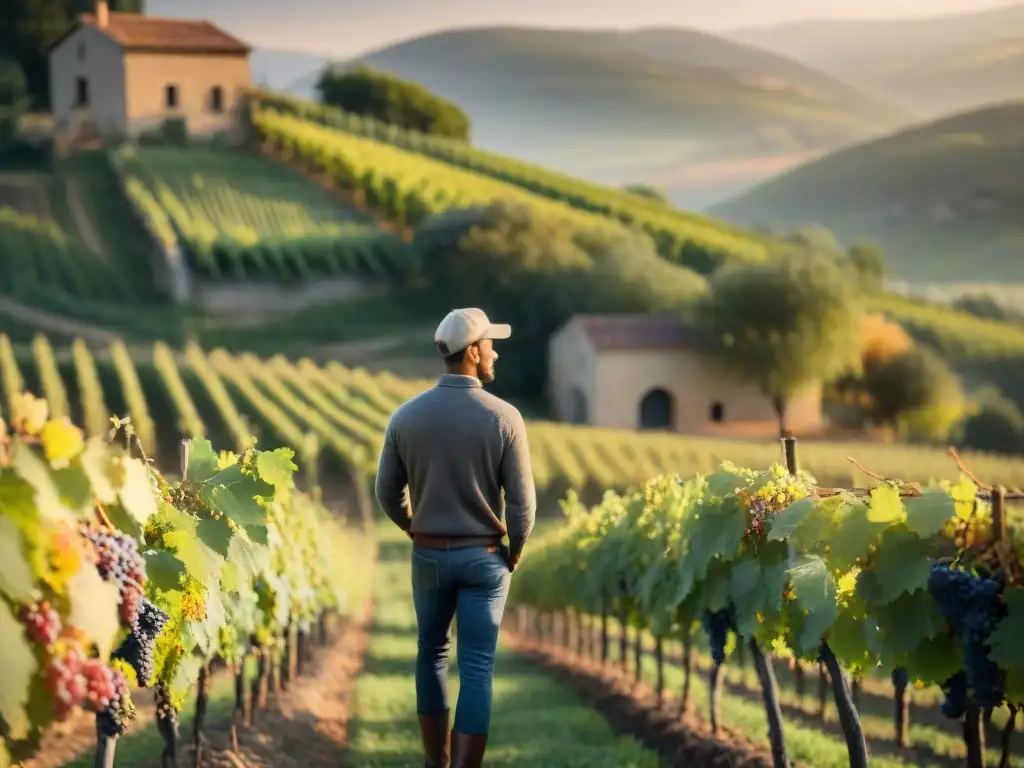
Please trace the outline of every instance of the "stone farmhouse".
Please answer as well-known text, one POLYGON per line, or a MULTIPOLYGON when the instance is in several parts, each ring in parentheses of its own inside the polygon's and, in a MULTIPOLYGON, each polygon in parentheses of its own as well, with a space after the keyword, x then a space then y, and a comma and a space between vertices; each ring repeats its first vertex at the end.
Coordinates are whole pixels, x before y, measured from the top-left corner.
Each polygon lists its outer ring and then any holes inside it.
MULTIPOLYGON (((725 373, 677 314, 576 315, 553 334, 549 341, 549 399, 555 419, 605 428, 648 429, 707 435, 777 436, 779 427, 770 401, 756 388, 725 373)), ((816 384, 792 399, 786 411, 790 429, 797 434, 813 434, 823 429, 822 385, 816 384)))
POLYGON ((135 138, 142 133, 159 130, 168 119, 182 118, 190 135, 205 136, 219 135, 229 142, 242 139, 244 96, 251 86, 250 47, 207 21, 151 17, 143 14, 111 12, 105 0, 97 0, 94 14, 82 14, 76 24, 49 50, 51 98, 55 140, 59 148, 103 137, 135 138))

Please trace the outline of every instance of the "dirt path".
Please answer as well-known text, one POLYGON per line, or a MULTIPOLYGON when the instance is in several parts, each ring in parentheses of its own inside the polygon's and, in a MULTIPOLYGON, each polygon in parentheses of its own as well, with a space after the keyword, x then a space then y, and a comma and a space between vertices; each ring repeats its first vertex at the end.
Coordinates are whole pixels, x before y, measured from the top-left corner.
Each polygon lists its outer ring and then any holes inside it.
MULTIPOLYGON (((367 604, 359 618, 345 623, 330 645, 315 656, 313 662, 307 666, 302 677, 272 705, 262 712, 255 714, 253 727, 239 731, 239 752, 232 751, 231 720, 224 720, 206 729, 206 744, 201 765, 211 768, 325 768, 342 766, 348 735, 348 723, 353 711, 352 693, 354 681, 362 667, 371 607, 367 604)), ((182 765, 192 765, 192 748, 187 748, 180 759, 182 765)), ((159 768, 160 760, 155 760, 145 768, 159 768)))
POLYGON ((79 234, 87 248, 95 255, 105 262, 108 262, 108 255, 88 213, 83 203, 80 187, 70 176, 65 178, 65 193, 71 214, 79 234))
POLYGON ((107 344, 121 336, 98 326, 32 308, 7 298, 0 298, 0 312, 24 323, 38 327, 42 331, 80 337, 91 343, 102 344, 107 344))

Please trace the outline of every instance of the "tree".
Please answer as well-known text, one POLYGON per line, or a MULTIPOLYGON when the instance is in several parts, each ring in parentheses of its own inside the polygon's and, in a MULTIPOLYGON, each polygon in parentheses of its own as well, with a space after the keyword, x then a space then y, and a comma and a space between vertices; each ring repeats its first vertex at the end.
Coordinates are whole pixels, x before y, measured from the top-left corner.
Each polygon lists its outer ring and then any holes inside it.
POLYGON ((624 187, 624 190, 632 194, 665 204, 669 203, 668 197, 666 193, 663 189, 647 184, 632 184, 624 187))
POLYGON ((877 246, 866 242, 862 242, 851 246, 846 255, 846 260, 857 276, 862 289, 869 292, 876 292, 882 289, 884 280, 888 273, 888 268, 883 251, 877 246))
POLYGON ((28 105, 26 80, 22 69, 15 61, 7 59, 0 59, 0 147, 16 135, 21 117, 28 105))
POLYGON ((650 238, 609 222, 590 231, 557 216, 543 215, 521 204, 500 201, 490 205, 449 211, 429 218, 418 229, 414 245, 425 276, 447 306, 482 306, 491 316, 514 325, 513 337, 501 345, 502 374, 495 383, 495 392, 537 400, 543 395, 547 379, 547 347, 549 336, 575 313, 676 311, 705 290, 706 282, 693 272, 665 261, 658 255, 650 238))
POLYGON ((780 433, 787 434, 786 410, 789 399, 805 386, 817 381, 828 381, 857 366, 861 310, 858 293, 849 290, 842 271, 833 260, 822 257, 795 257, 761 264, 722 268, 712 279, 708 297, 697 305, 695 316, 696 325, 718 348, 718 357, 725 368, 744 380, 756 384, 771 400, 779 421, 780 433))
POLYGON ((962 418, 965 406, 964 396, 959 380, 942 358, 928 348, 915 348, 903 353, 893 356, 867 368, 864 372, 863 383, 871 402, 870 410, 872 419, 875 423, 894 427, 912 437, 926 439, 945 438, 954 424, 962 418))
POLYGON ((967 418, 963 426, 962 444, 970 449, 1006 454, 1024 454, 1024 415, 1015 403, 993 388, 977 396, 979 409, 967 418))
POLYGON ((455 104, 432 93, 420 85, 362 66, 349 69, 328 65, 322 72, 316 86, 321 102, 351 113, 371 117, 382 122, 427 134, 468 141, 470 136, 470 121, 465 112, 455 104))

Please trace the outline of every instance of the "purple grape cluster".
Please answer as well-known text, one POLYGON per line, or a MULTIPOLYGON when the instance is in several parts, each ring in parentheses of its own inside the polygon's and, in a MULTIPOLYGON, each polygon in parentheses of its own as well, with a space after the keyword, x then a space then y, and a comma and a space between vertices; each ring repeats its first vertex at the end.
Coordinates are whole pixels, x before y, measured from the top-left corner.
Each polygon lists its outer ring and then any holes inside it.
POLYGON ((131 633, 114 652, 113 657, 127 662, 135 670, 139 686, 147 687, 154 673, 154 652, 156 639, 170 617, 147 599, 142 599, 131 633))
POLYGON ((702 625, 708 636, 713 660, 717 665, 725 662, 725 647, 729 630, 735 630, 735 624, 731 609, 715 611, 706 610, 702 616, 702 625))
POLYGON ((134 625, 143 597, 146 580, 145 562, 139 552, 134 539, 118 531, 94 526, 83 526, 82 533, 90 541, 97 556, 97 570, 104 580, 114 582, 118 587, 120 595, 120 615, 125 624, 130 627, 134 625))
POLYGON ((1003 675, 998 666, 988 658, 988 639, 1003 617, 1005 610, 1001 597, 1004 583, 1000 573, 994 577, 955 567, 947 563, 935 563, 932 567, 927 588, 960 644, 965 684, 975 705, 982 708, 999 706, 1003 700, 1003 675))

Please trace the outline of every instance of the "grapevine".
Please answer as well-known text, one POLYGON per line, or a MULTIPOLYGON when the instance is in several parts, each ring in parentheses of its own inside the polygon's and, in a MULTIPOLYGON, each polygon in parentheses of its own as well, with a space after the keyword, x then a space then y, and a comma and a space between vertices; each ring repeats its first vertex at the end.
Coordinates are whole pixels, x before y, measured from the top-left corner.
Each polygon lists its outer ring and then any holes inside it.
POLYGON ((283 642, 285 617, 312 623, 326 610, 343 606, 344 592, 335 575, 339 559, 327 512, 293 486, 292 451, 247 451, 240 455, 216 452, 207 440, 193 441, 183 479, 170 483, 149 462, 132 457, 129 447, 137 439, 127 419, 113 419, 115 433, 87 438, 65 418, 51 418, 45 402, 25 393, 14 394, 9 423, 0 422, 0 487, 9 499, 31 479, 36 501, 21 503, 14 515, 0 505, 0 535, 6 546, 0 590, 0 626, 8 652, 0 657, 0 675, 7 691, 0 712, 0 760, 24 761, 35 753, 47 728, 80 710, 96 715, 98 762, 110 765, 115 743, 135 717, 132 687, 156 686, 159 726, 173 755, 178 712, 203 669, 223 649, 219 640, 233 632, 241 641, 259 628, 271 648, 283 642), (261 597, 256 585, 275 585, 261 597), (127 446, 115 438, 124 429, 127 446))

